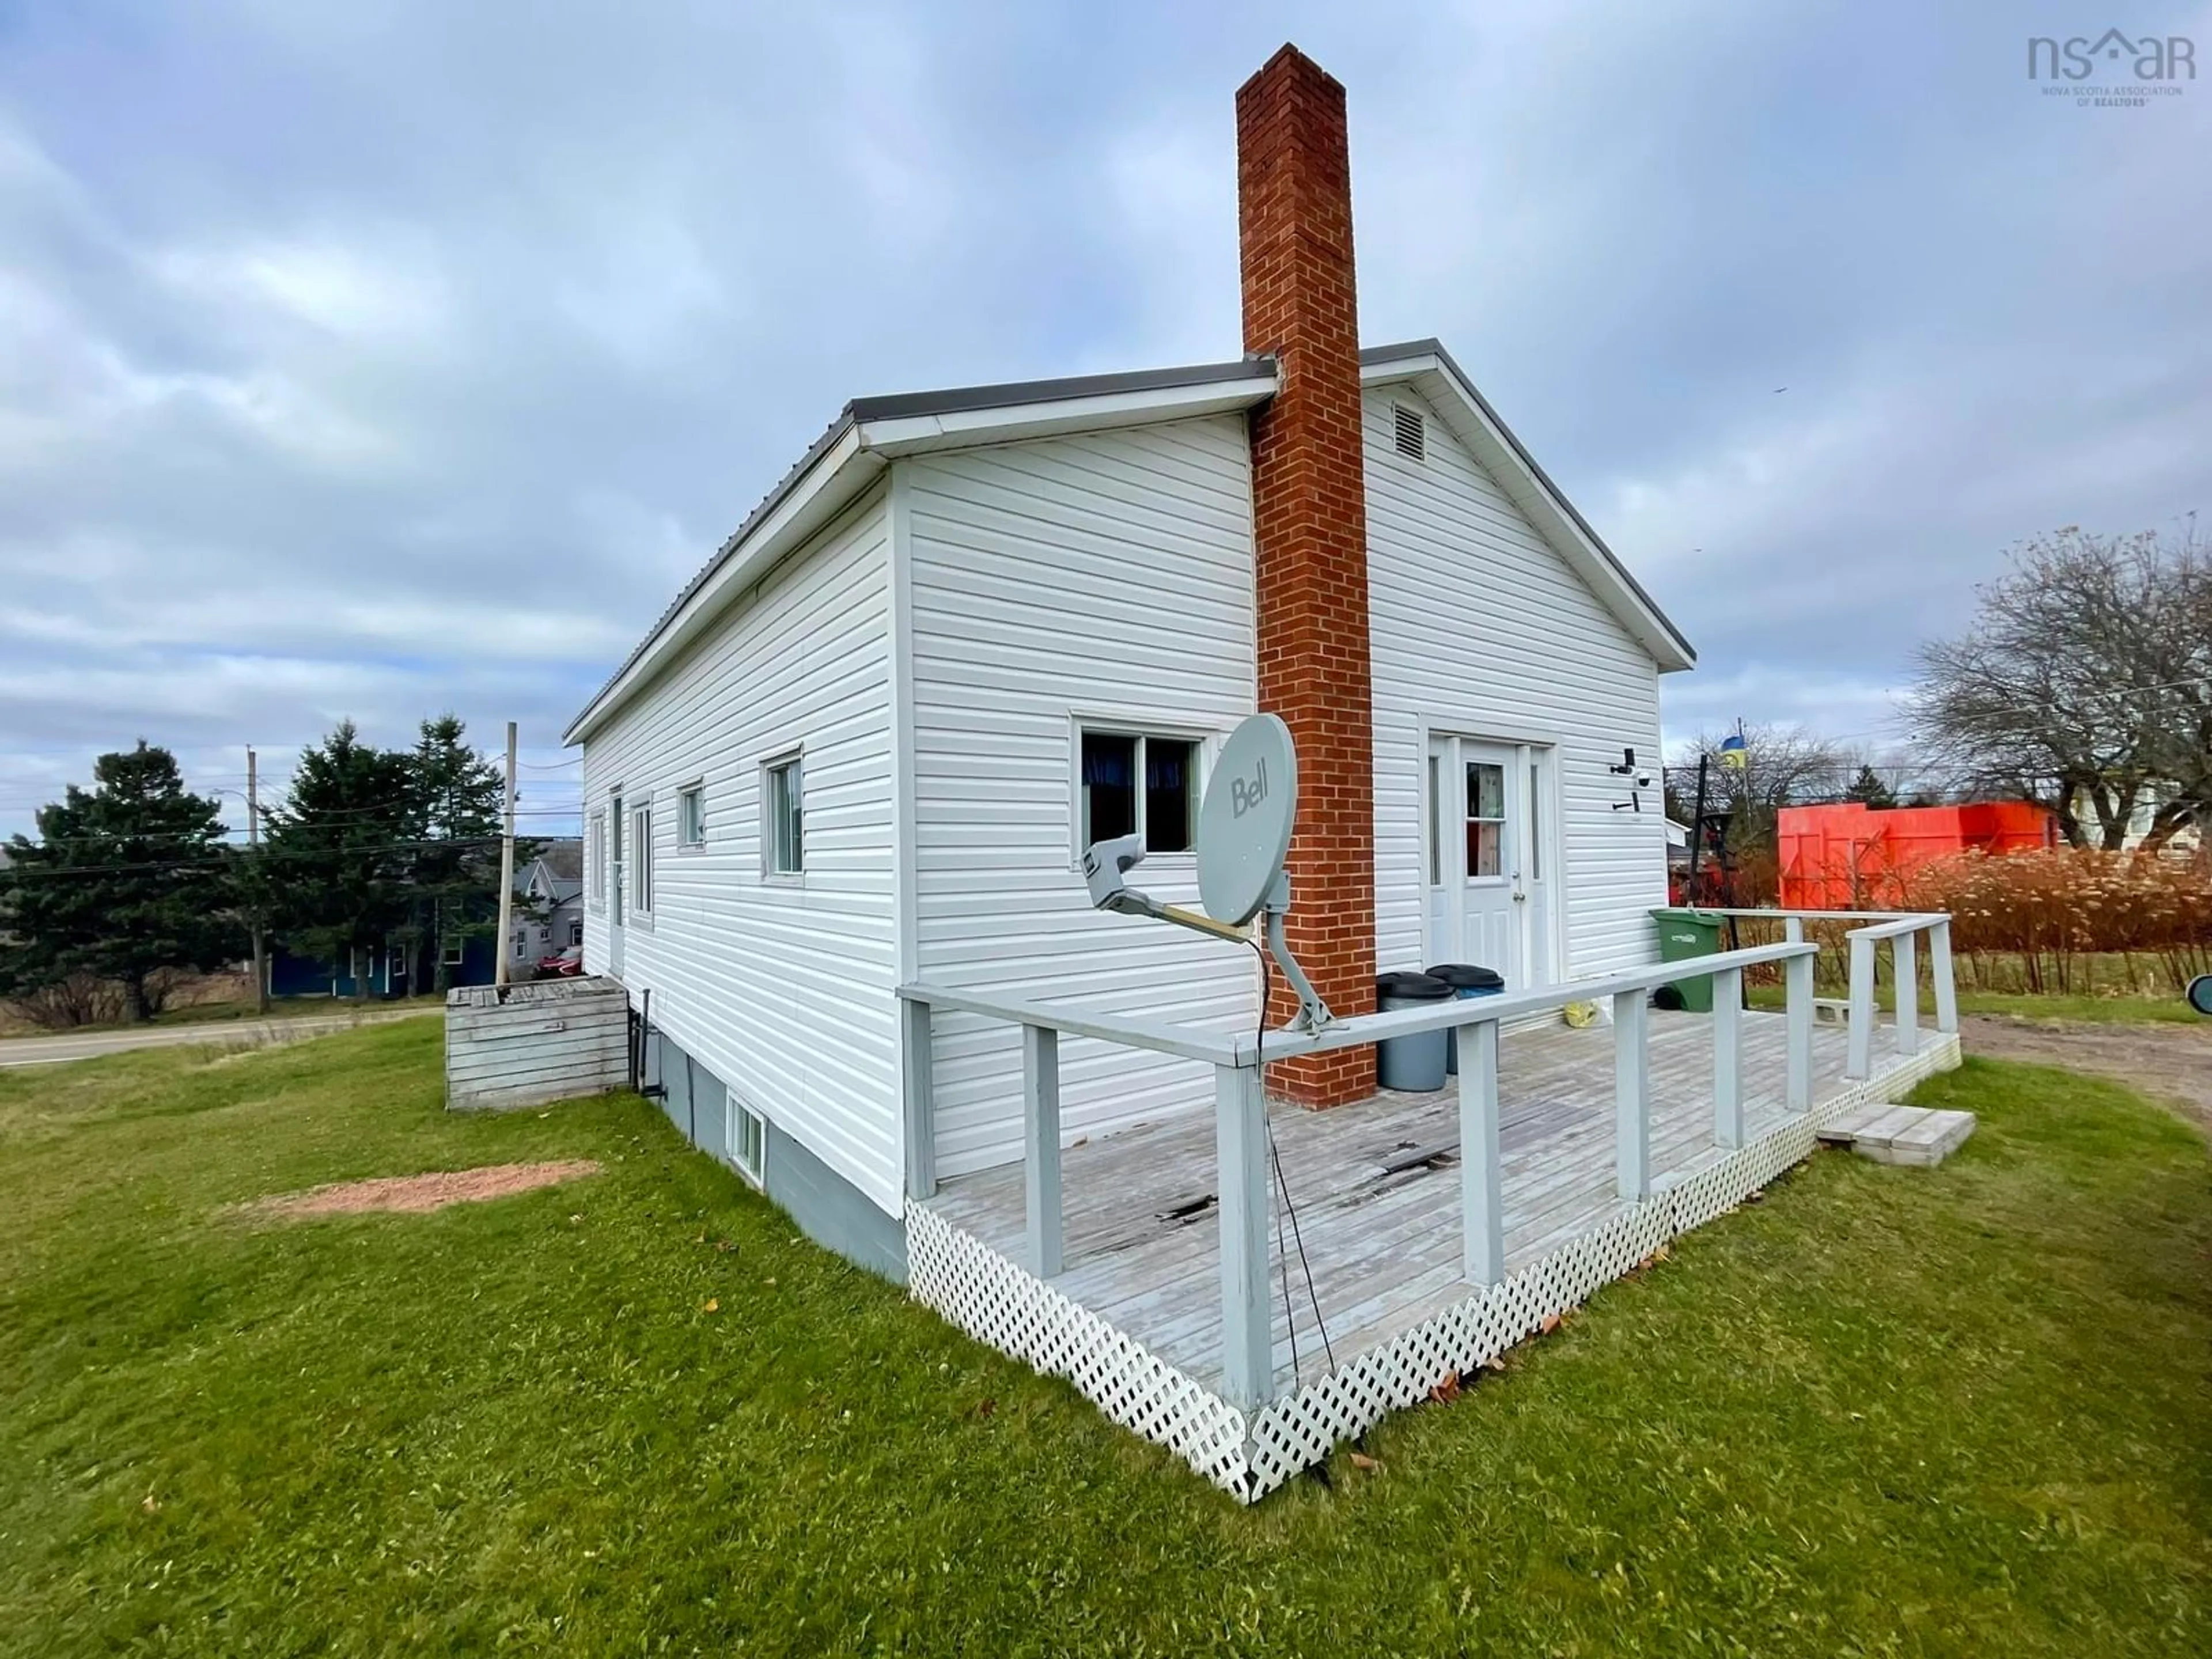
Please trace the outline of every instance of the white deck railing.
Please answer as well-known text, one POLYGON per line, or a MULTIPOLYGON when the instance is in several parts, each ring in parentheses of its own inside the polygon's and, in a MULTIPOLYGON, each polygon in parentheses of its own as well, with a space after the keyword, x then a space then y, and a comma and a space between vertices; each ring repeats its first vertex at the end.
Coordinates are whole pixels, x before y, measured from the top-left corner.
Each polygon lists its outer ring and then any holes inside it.
POLYGON ((1065 1266, 1058 1043, 1063 1033, 1190 1059, 1214 1066, 1224 1374, 1229 1401, 1247 1410, 1271 1397, 1273 1376, 1269 1302, 1266 1106, 1259 1064, 1446 1029, 1459 1030, 1459 1108, 1465 1275, 1474 1285, 1497 1285, 1505 1274, 1498 1094, 1499 1027, 1578 1002, 1610 1002, 1614 1037, 1616 1180, 1620 1198, 1638 1203, 1652 1196, 1651 1111, 1648 1044, 1648 997, 1660 985, 1710 975, 1714 981, 1713 1145, 1733 1149, 1744 1144, 1741 994, 1746 969, 1779 962, 1785 978, 1784 1111, 1800 1115, 1812 1109, 1815 945, 1802 937, 1806 920, 1864 922, 1849 935, 1850 1027, 1846 1077, 1871 1075, 1875 948, 1889 942, 1898 969, 1898 1052, 1907 1056, 1918 1050, 1915 940, 1929 933, 1939 1033, 1956 1030, 1947 915, 1733 909, 1717 914, 1784 921, 1785 940, 1554 987, 1346 1018, 1319 1033, 1220 1031, 1075 1010, 920 982, 898 988, 903 1008, 908 1192, 916 1200, 936 1193, 935 1118, 932 1071, 934 1012, 965 1012, 1014 1024, 1022 1029, 1025 1237, 1030 1268, 1048 1280, 1065 1266))

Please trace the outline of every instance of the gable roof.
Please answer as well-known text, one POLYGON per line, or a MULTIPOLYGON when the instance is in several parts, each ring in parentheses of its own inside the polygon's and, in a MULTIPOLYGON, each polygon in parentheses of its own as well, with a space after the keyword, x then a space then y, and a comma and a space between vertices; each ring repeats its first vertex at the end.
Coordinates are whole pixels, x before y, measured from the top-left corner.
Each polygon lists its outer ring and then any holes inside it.
MULTIPOLYGON (((579 744, 629 701, 778 560, 856 501, 892 460, 902 456, 1249 409, 1273 396, 1279 386, 1274 359, 1258 355, 1225 362, 854 398, 669 605, 641 641, 566 728, 563 744, 579 744)), ((1472 385, 1438 341, 1429 338, 1362 350, 1363 384, 1415 383, 1548 544, 1577 571, 1665 671, 1692 666, 1696 653, 1472 385)))
POLYGON ((1425 394, 1447 424, 1547 542, 1583 580, 1665 672, 1691 668, 1696 661, 1695 650, 1489 404, 1437 339, 1428 338, 1362 349, 1362 384, 1371 386, 1410 383, 1425 394))
POLYGON ((565 730, 563 744, 578 744, 619 708, 777 560, 854 503, 893 459, 904 455, 1248 409, 1273 394, 1278 381, 1273 359, 1255 356, 1227 362, 858 398, 852 400, 672 602, 638 645, 565 730))
POLYGON ((550 875, 557 880, 580 879, 582 870, 583 843, 580 838, 570 836, 549 839, 542 842, 539 856, 550 875))

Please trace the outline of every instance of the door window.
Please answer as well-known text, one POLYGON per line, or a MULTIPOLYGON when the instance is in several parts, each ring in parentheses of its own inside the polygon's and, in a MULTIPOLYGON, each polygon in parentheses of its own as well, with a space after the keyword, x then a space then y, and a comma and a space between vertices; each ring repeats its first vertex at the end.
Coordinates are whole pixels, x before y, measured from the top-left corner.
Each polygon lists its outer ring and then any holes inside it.
POLYGON ((1505 819, 1504 772, 1501 764, 1474 761, 1466 766, 1468 813, 1466 827, 1467 872, 1469 879, 1498 878, 1501 875, 1505 819))

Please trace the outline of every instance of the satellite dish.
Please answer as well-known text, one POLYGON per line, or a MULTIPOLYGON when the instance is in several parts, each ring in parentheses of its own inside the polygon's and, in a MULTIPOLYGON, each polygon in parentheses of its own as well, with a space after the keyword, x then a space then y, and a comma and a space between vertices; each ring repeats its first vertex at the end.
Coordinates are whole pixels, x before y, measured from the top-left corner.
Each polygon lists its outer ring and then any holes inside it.
POLYGON ((1200 899, 1206 913, 1218 921, 1240 926, 1261 910, 1277 885, 1290 847, 1297 799, 1297 761, 1291 733, 1283 720, 1273 714, 1257 714, 1243 720, 1229 737, 1213 768, 1199 815, 1196 863, 1200 899))

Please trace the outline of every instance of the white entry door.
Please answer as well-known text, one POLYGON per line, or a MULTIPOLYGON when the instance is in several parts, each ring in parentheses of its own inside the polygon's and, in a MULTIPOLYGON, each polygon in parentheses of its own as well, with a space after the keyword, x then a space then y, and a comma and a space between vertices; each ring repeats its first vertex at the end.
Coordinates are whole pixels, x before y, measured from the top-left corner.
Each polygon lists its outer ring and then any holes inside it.
POLYGON ((1553 953, 1553 893, 1545 823, 1551 751, 1544 746, 1504 744, 1455 736, 1437 736, 1431 738, 1428 763, 1427 862, 1430 950, 1433 958, 1489 967, 1503 975, 1509 988, 1521 991, 1550 983, 1553 953))
POLYGON ((608 800, 606 823, 608 866, 607 871, 607 910, 608 936, 606 974, 619 980, 623 967, 624 941, 625 815, 623 798, 619 791, 611 793, 608 800))

